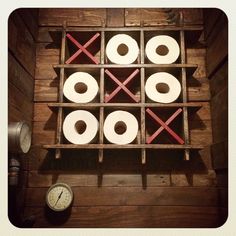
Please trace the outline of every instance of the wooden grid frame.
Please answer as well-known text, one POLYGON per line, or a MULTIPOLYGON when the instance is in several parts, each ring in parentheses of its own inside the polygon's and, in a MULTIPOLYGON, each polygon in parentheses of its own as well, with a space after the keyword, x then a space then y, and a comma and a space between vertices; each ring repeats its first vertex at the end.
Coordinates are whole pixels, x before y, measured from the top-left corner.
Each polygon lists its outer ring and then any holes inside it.
POLYGON ((49 149, 55 149, 55 157, 60 158, 62 149, 98 149, 98 157, 99 163, 103 162, 104 149, 140 149, 141 164, 146 164, 146 149, 180 149, 184 150, 184 156, 185 160, 189 160, 189 154, 191 149, 202 149, 203 147, 199 145, 190 145, 188 118, 188 112, 197 110, 201 107, 201 103, 193 102, 195 103, 188 102, 187 97, 187 85, 186 81, 188 76, 193 74, 198 65, 186 64, 185 33, 186 30, 191 31, 198 31, 203 29, 195 26, 186 28, 184 25, 177 27, 164 26, 158 27, 135 27, 109 28, 105 27, 95 28, 85 27, 81 28, 77 27, 67 27, 64 25, 62 29, 61 52, 60 65, 54 65, 54 69, 59 69, 59 96, 58 103, 48 103, 49 108, 58 108, 56 140, 56 143, 52 145, 44 145, 44 148, 49 149), (145 121, 147 108, 181 108, 183 115, 183 124, 184 144, 146 144, 146 126, 145 121), (119 109, 125 108, 126 110, 132 108, 138 108, 140 111, 140 143, 123 145, 107 144, 104 143, 103 127, 104 117, 104 111, 107 107, 111 107, 119 109), (99 126, 98 143, 94 144, 77 145, 73 144, 63 144, 62 141, 63 136, 62 132, 63 114, 64 108, 82 109, 95 108, 99 109, 99 126), (68 68, 75 69, 96 68, 100 70, 100 80, 99 84, 100 94, 100 103, 88 103, 84 104, 72 103, 68 103, 64 102, 63 92, 63 88, 65 73, 65 69, 70 69, 68 68), (145 101, 146 96, 144 87, 145 83, 145 73, 147 68, 158 68, 167 71, 175 69, 181 71, 182 102, 178 103, 160 104, 162 103, 150 103, 145 101), (140 79, 140 102, 136 103, 105 103, 105 91, 104 84, 105 70, 111 68, 125 68, 130 68, 139 69, 140 79), (149 31, 173 31, 171 30, 178 32, 180 41, 180 63, 174 64, 145 64, 145 33, 149 31), (138 31, 140 36, 140 46, 139 44, 140 52, 138 63, 129 65, 111 64, 105 64, 105 34, 110 31, 138 31), (66 34, 71 31, 76 32, 92 32, 99 33, 101 38, 100 53, 100 64, 65 64, 66 34))

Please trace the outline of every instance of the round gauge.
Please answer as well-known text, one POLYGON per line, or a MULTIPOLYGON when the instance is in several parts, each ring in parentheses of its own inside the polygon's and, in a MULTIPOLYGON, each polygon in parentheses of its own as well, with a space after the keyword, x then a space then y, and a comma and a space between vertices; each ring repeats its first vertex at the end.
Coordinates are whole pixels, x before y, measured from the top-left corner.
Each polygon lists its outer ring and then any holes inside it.
POLYGON ((56 183, 49 188, 46 195, 46 202, 50 209, 54 210, 55 211, 63 211, 67 209, 71 204, 73 199, 73 193, 71 187, 64 183, 56 183))
POLYGON ((12 153, 26 153, 29 151, 31 144, 31 131, 30 127, 26 122, 22 121, 20 122, 13 122, 9 123, 8 128, 8 141, 9 151, 12 153))

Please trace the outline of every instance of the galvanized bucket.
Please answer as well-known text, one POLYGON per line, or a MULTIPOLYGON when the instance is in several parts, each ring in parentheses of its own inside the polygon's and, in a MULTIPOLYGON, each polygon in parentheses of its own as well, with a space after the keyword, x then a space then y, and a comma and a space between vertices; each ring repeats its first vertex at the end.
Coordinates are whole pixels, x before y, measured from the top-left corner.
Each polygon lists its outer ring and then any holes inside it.
POLYGON ((8 151, 11 153, 26 153, 29 151, 31 144, 31 130, 29 126, 25 121, 20 121, 22 122, 13 122, 9 123, 8 128, 8 151))

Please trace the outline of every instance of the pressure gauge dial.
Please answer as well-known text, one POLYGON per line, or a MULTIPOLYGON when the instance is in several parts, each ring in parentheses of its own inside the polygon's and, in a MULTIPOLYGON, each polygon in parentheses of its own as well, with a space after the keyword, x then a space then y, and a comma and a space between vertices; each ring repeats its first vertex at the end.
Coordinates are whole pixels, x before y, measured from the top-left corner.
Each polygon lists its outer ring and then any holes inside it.
POLYGON ((49 188, 46 195, 46 202, 49 208, 55 211, 63 211, 70 207, 71 204, 73 199, 73 193, 71 187, 64 183, 56 183, 49 188))

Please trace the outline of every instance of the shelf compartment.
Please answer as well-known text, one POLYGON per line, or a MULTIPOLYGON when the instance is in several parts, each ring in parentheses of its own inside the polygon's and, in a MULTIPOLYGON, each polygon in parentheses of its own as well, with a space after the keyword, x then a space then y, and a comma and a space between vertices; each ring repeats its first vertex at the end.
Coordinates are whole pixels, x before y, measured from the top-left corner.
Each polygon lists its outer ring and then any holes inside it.
MULTIPOLYGON (((175 39, 179 46, 180 49, 180 38, 179 31, 175 30, 177 31, 171 30, 173 31, 163 30, 156 30, 156 29, 154 30, 144 31, 144 51, 146 47, 148 41, 152 38, 156 36, 162 36, 160 35, 169 36, 174 39, 175 39)), ((158 50, 159 48, 159 53, 164 56, 165 55, 168 53, 168 49, 163 45, 165 44, 161 45, 157 48, 155 49, 158 50)), ((145 51, 145 63, 150 63, 156 65, 158 68, 159 64, 152 63, 148 58, 145 51)), ((180 54, 179 56, 176 60, 177 63, 180 63, 180 54)))
MULTIPOLYGON (((138 57, 137 58, 134 63, 132 63, 133 65, 136 61, 136 63, 140 63, 140 31, 133 31, 131 30, 127 31, 121 30, 118 30, 114 31, 105 31, 105 46, 107 45, 110 39, 116 35, 120 34, 124 34, 128 35, 137 42, 139 49, 138 57)), ((106 54, 106 50, 104 56, 106 57, 104 57, 105 59, 105 63, 115 64, 116 63, 110 62, 110 61, 106 54)))
POLYGON ((78 63, 83 64, 90 63, 95 64, 99 64, 100 62, 100 49, 101 33, 99 32, 79 32, 67 31, 66 38, 66 52, 65 63, 68 64, 72 64, 70 63, 76 64, 78 63))
MULTIPOLYGON (((99 88, 100 86, 100 69, 96 68, 65 68, 64 71, 64 81, 66 81, 69 77, 71 75, 74 73, 79 72, 84 72, 90 74, 96 81, 98 85, 99 88)), ((100 100, 100 89, 99 89, 97 94, 94 99, 90 102, 89 103, 95 102, 99 102, 100 100)), ((73 103, 73 102, 69 100, 64 96, 63 95, 63 100, 64 102, 73 103)), ((81 89, 79 88, 81 87, 77 87, 77 90, 81 89)), ((76 88, 77 83, 75 86, 75 90, 76 88)))
POLYGON ((182 113, 183 109, 181 108, 175 109, 177 108, 153 108, 151 109, 147 108, 146 111, 146 119, 145 117, 146 125, 146 143, 150 145, 151 143, 162 144, 170 144, 178 142, 181 146, 182 145, 184 144, 184 140, 182 138, 183 134, 182 119, 182 113), (157 124, 153 125, 154 121, 157 124))
POLYGON ((104 89, 105 91, 104 97, 104 101, 107 103, 125 102, 129 102, 138 103, 140 100, 140 70, 136 68, 137 69, 131 69, 123 68, 121 69, 105 69, 104 89))

